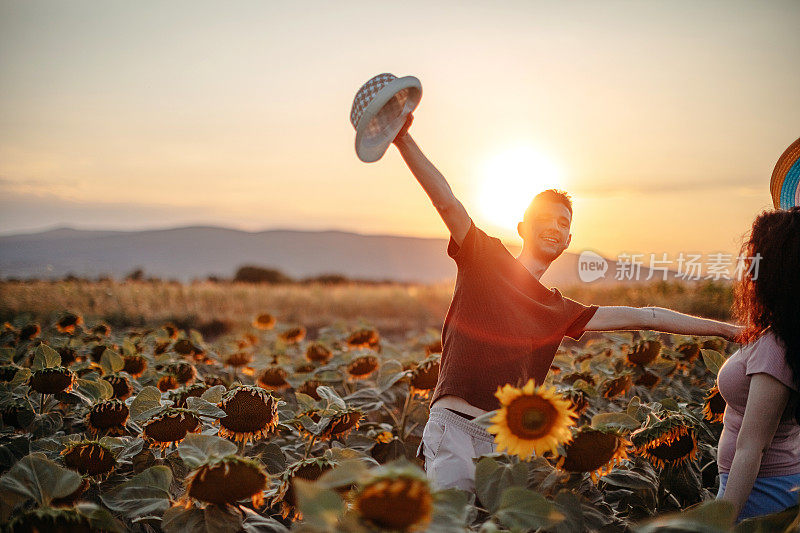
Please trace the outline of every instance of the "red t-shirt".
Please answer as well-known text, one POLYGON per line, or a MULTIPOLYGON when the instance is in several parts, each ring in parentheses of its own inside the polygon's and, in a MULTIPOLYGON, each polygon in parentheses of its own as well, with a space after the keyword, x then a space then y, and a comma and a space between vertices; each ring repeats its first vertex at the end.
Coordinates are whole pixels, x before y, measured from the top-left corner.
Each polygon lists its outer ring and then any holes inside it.
POLYGON ((454 395, 483 410, 489 411, 499 408, 499 402, 494 395, 498 387, 508 383, 521 386, 532 377, 538 385, 544 381, 563 337, 580 338, 586 325, 599 307, 585 305, 565 297, 558 290, 545 288, 505 247, 499 239, 487 235, 472 223, 460 248, 451 237, 447 252, 456 262, 458 270, 454 294, 444 324, 442 336, 443 349, 438 383, 432 397, 431 404, 444 395, 454 395))

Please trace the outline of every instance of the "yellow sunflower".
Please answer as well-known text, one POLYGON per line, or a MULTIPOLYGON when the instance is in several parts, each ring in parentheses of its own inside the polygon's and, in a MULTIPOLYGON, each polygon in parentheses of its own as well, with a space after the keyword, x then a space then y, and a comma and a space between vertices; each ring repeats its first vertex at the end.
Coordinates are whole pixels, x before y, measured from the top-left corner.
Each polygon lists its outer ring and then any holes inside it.
POLYGON ((495 396, 500 400, 501 408, 491 420, 493 424, 487 430, 495 436, 498 451, 506 450, 511 454, 517 455, 524 459, 534 454, 540 456, 548 451, 555 452, 558 445, 567 442, 571 439, 570 427, 574 426, 577 416, 573 409, 569 400, 561 397, 554 388, 543 385, 537 387, 531 378, 521 389, 507 384, 498 388, 495 396))

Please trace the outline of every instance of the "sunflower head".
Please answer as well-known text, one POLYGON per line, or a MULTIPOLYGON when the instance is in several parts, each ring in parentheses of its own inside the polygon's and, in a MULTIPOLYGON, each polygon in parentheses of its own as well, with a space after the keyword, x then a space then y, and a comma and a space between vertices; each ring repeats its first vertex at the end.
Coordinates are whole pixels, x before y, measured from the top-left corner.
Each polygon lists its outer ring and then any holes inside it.
POLYGON ((302 326, 296 326, 283 330, 278 336, 279 339, 288 344, 294 344, 298 343, 304 339, 306 335, 306 328, 302 326))
POLYGON ((112 386, 113 392, 113 398, 121 400, 125 400, 132 394, 133 390, 131 384, 127 378, 120 375, 113 374, 104 376, 101 378, 107 382, 112 386))
POLYGON ((590 404, 588 395, 585 391, 573 388, 565 395, 569 400, 574 413, 579 416, 586 412, 590 404))
POLYGON ((123 357, 124 364, 123 371, 135 378, 140 377, 144 372, 148 366, 147 359, 143 356, 134 354, 123 357))
POLYGON ((656 340, 649 340, 636 343, 627 355, 628 364, 642 366, 652 363, 657 358, 661 351, 662 346, 660 342, 656 340))
POLYGON ((661 381, 661 377, 658 375, 645 369, 641 369, 641 371, 635 380, 635 384, 639 386, 643 386, 648 388, 652 388, 656 386, 661 381))
POLYGON ((45 507, 28 510, 15 515, 6 525, 5 531, 12 533, 57 532, 86 532, 97 531, 88 517, 74 508, 53 508, 45 507))
POLYGON ((441 338, 435 341, 426 345, 425 348, 426 357, 435 354, 442 354, 443 348, 441 338))
POLYGON ((111 329, 109 325, 104 323, 99 323, 92 327, 90 331, 94 334, 102 337, 106 337, 110 335, 111 329))
POLYGON ((587 426, 583 426, 574 433, 573 440, 565 446, 565 451, 558 461, 558 467, 567 472, 589 472, 592 480, 596 482, 599 477, 608 473, 618 464, 627 459, 627 452, 632 443, 615 431, 603 431, 587 426))
POLYGON ((290 387, 290 384, 285 380, 289 373, 281 367, 277 365, 270 365, 261 372, 258 377, 258 384, 265 389, 279 391, 290 387))
POLYGON ((153 417, 144 424, 142 434, 142 438, 150 448, 166 448, 183 440, 188 433, 193 432, 199 432, 202 428, 200 421, 196 415, 191 411, 184 409, 174 408, 170 408, 157 416, 153 417))
POLYGON ((161 329, 164 331, 167 337, 173 339, 177 339, 180 330, 173 323, 168 323, 163 325, 161 329))
POLYGON ((202 502, 222 506, 235 504, 241 500, 249 498, 256 509, 264 504, 263 494, 268 482, 268 475, 260 464, 253 460, 234 455, 221 458, 213 458, 190 473, 187 479, 187 495, 202 502))
POLYGON ((162 392, 166 392, 178 388, 179 385, 177 377, 173 373, 168 373, 161 376, 158 381, 156 387, 162 392))
POLYGON ((328 440, 336 438, 344 438, 352 431, 358 428, 361 419, 363 415, 361 410, 352 408, 348 408, 329 416, 330 420, 324 429, 318 437, 322 440, 328 440))
POLYGON ((296 391, 307 395, 318 401, 322 398, 320 396, 317 392, 317 388, 323 384, 318 380, 312 379, 304 382, 296 391))
POLYGON ((355 493, 353 506, 359 515, 368 525, 383 530, 409 532, 423 529, 430 523, 433 506, 433 495, 427 478, 417 469, 407 466, 386 465, 368 480, 360 485, 355 493))
POLYGON ((440 365, 440 360, 436 357, 423 362, 414 368, 411 375, 411 386, 414 393, 423 397, 428 397, 431 391, 436 387, 438 380, 440 365))
POLYGON ((181 339, 174 343, 172 349, 181 356, 193 358, 197 360, 201 360, 204 358, 205 354, 204 350, 187 339, 181 339))
POLYGON ((5 365, 0 365, 0 382, 4 382, 6 383, 12 381, 20 367, 16 365, 12 364, 7 364, 5 365))
POLYGON ((83 323, 82 317, 73 313, 66 313, 56 322, 56 327, 59 332, 71 335, 75 333, 76 329, 83 323))
POLYGON ((98 441, 85 440, 67 445, 61 454, 67 467, 78 472, 83 475, 94 476, 102 476, 110 473, 116 467, 116 460, 111 450, 107 447, 98 441))
POLYGON ((114 435, 123 435, 125 432, 125 425, 128 419, 129 413, 129 407, 123 402, 116 399, 103 401, 98 403, 91 408, 85 421, 90 432, 95 435, 102 433, 114 435))
POLYGON ((238 368, 246 366, 250 364, 253 360, 253 354, 248 351, 240 350, 227 355, 223 359, 223 364, 234 368, 238 368))
POLYGON ((57 350, 61 358, 61 365, 67 367, 71 365, 74 362, 83 360, 83 358, 78 356, 78 354, 75 348, 68 346, 61 346, 57 350))
POLYGON ((167 368, 167 372, 174 375, 178 384, 183 385, 193 382, 196 379, 197 373, 195 366, 187 362, 182 362, 171 363, 167 368))
POLYGON ((373 355, 363 355, 352 360, 347 367, 347 372, 351 380, 367 379, 378 367, 379 362, 377 357, 373 355))
POLYGON ((175 407, 184 408, 187 406, 187 399, 190 397, 200 397, 208 389, 208 385, 201 383, 195 383, 170 391, 169 393, 169 397, 173 402, 175 407))
POLYGON ((301 363, 297 365, 294 369, 295 373, 307 373, 312 372, 317 368, 314 364, 310 362, 304 362, 306 363, 301 363))
POLYGON ((679 465, 697 458, 698 453, 696 431, 693 424, 685 417, 679 414, 671 414, 649 426, 635 431, 631 435, 631 439, 636 447, 636 453, 643 456, 655 466, 660 467, 667 465, 679 465))
POLYGON ((487 430, 495 436, 498 451, 506 450, 511 454, 517 455, 524 459, 530 457, 534 452, 538 457, 548 451, 555 453, 557 446, 571 439, 570 427, 574 425, 577 417, 569 400, 560 396, 554 388, 543 385, 537 387, 531 378, 521 389, 508 384, 498 388, 495 396, 500 400, 501 408, 491 420, 493 424, 487 430))
POLYGON ((227 415, 219 419, 219 436, 226 438, 232 438, 237 441, 257 440, 264 438, 276 428, 278 421, 278 409, 277 400, 267 391, 261 387, 251 386, 240 386, 226 393, 219 406, 227 415))
POLYGON ((603 396, 607 398, 613 398, 627 393, 633 384, 631 373, 624 373, 618 377, 604 381, 601 386, 601 390, 603 391, 603 396))
POLYGON ((258 329, 263 330, 270 330, 275 326, 276 320, 274 316, 268 313, 263 313, 256 316, 253 321, 253 326, 258 329))
POLYGON ((293 511, 296 504, 296 497, 293 484, 296 479, 308 481, 315 481, 321 477, 324 473, 336 466, 336 462, 324 457, 313 457, 295 462, 288 467, 281 477, 281 484, 272 503, 273 505, 280 504, 281 514, 285 519, 293 511))
POLYGON ((316 363, 326 363, 331 359, 333 355, 332 351, 323 344, 319 342, 313 342, 308 345, 305 352, 305 356, 307 360, 316 363))
POLYGON ((727 403, 720 393, 718 388, 715 384, 710 390, 704 401, 703 413, 705 420, 712 422, 721 423, 723 422, 724 414, 727 403))
POLYGON ((33 339, 37 337, 41 332, 41 327, 35 323, 31 323, 21 328, 19 332, 19 341, 28 341, 33 339))
POLYGON ((76 375, 70 370, 60 366, 55 367, 43 368, 34 372, 29 379, 29 385, 31 389, 42 394, 55 394, 69 391, 77 379, 76 375))
POLYGON ((687 342, 679 345, 676 350, 681 362, 687 364, 692 362, 698 358, 701 352, 700 351, 701 348, 699 343, 693 342, 687 342))
POLYGON ((374 349, 379 345, 380 339, 378 331, 371 328, 363 328, 356 331, 351 334, 346 341, 348 348, 353 349, 374 349))

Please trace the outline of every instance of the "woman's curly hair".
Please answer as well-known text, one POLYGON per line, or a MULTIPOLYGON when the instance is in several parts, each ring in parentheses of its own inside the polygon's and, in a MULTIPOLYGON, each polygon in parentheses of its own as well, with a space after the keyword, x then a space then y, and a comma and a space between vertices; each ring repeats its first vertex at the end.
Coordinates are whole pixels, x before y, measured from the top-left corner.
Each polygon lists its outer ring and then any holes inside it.
MULTIPOLYGON (((755 219, 748 238, 742 245, 741 254, 745 262, 745 273, 735 285, 734 315, 746 327, 737 340, 743 343, 751 342, 760 336, 769 328, 786 346, 786 361, 793 372, 795 382, 800 385, 800 206, 785 210, 764 211, 755 219)), ((794 416, 800 424, 800 401, 794 416)))

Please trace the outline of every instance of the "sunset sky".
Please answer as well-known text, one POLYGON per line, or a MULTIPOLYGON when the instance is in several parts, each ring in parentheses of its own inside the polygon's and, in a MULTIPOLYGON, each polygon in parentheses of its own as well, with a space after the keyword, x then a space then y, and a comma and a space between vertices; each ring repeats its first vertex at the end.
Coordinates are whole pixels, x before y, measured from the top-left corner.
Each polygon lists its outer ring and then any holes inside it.
POLYGON ((480 227, 512 244, 520 242, 512 226, 535 191, 555 185, 574 195, 572 251, 595 250, 610 257, 621 252, 660 253, 734 251, 757 213, 771 206, 768 180, 779 154, 800 135, 800 1, 450 2, 234 2, 4 1, 0 2, 0 234, 27 232, 61 226, 98 229, 139 229, 201 224, 259 230, 272 228, 339 229, 362 233, 444 237, 447 230, 394 148, 378 163, 364 164, 356 158, 349 112, 356 89, 380 71, 419 77, 424 94, 411 131, 480 227))

